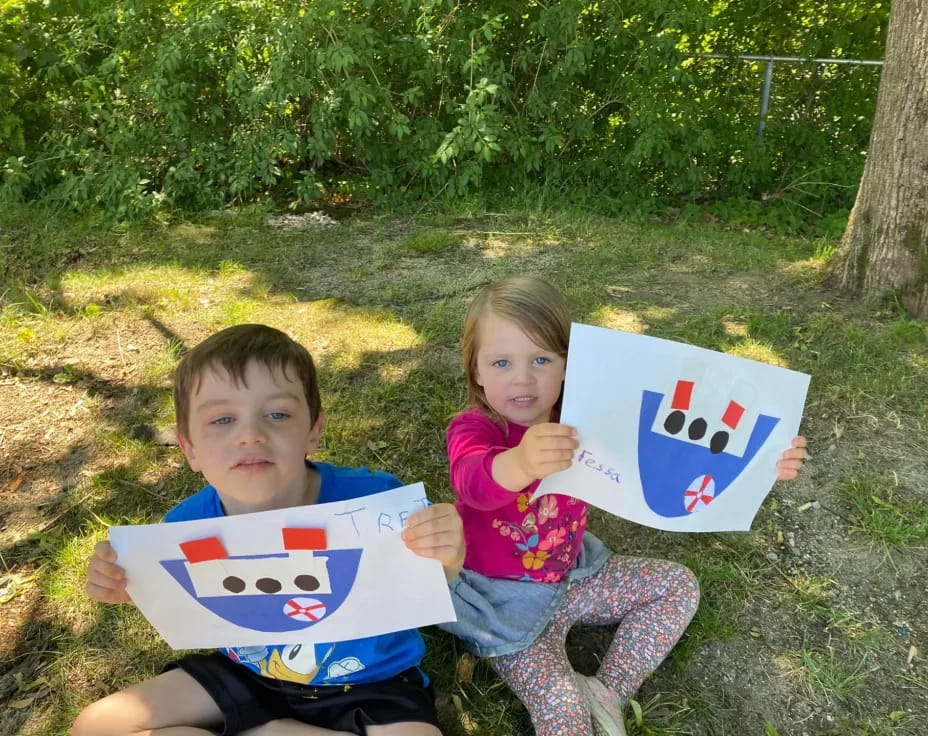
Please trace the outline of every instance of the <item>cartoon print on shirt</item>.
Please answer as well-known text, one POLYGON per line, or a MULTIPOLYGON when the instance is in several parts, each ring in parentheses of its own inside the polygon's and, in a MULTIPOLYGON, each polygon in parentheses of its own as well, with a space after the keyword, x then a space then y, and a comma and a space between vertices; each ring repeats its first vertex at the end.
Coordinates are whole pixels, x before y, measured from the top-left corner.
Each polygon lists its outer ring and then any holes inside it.
POLYGON ((346 657, 330 664, 327 673, 327 679, 336 679, 347 676, 365 669, 365 665, 356 657, 346 657))

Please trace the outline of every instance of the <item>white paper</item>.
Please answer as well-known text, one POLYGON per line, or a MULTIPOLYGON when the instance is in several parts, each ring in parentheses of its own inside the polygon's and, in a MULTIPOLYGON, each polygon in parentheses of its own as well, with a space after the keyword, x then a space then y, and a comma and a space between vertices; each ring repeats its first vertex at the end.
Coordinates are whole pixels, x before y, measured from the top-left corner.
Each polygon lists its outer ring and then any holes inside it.
POLYGON ((423 484, 416 484, 347 501, 208 519, 147 525, 110 527, 110 542, 127 574, 129 595, 170 646, 176 649, 259 645, 337 642, 456 620, 441 562, 423 558, 408 550, 399 535, 409 515, 428 505, 423 484), (326 548, 313 551, 285 550, 282 529, 324 529, 326 548), (179 545, 217 536, 228 557, 189 563, 179 545), (265 594, 256 588, 256 578, 266 586, 281 585, 280 590, 265 594), (238 594, 224 585, 235 578, 246 588, 238 594))
POLYGON ((746 531, 777 476, 776 462, 797 434, 810 378, 805 374, 681 343, 582 324, 572 325, 560 422, 577 427, 579 446, 571 468, 544 479, 534 497, 555 493, 574 496, 624 518, 650 527, 673 531, 746 531))

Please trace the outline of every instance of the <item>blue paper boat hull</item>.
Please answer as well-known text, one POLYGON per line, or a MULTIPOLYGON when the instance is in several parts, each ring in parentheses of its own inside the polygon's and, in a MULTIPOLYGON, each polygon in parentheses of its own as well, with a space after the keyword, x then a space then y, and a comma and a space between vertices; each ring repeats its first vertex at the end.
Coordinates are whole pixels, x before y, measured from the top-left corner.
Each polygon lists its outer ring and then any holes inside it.
MULTIPOLYGON (((362 549, 324 550, 318 554, 327 558, 332 593, 326 594, 258 594, 207 596, 197 595, 187 570, 185 559, 162 560, 161 564, 192 598, 216 615, 233 624, 256 631, 269 632, 285 632, 305 629, 331 615, 344 603, 354 583, 361 557, 362 549)), ((287 558, 287 553, 230 557, 227 560, 287 558)))
POLYGON ((775 416, 759 415, 743 456, 739 457, 722 452, 716 454, 706 447, 655 432, 651 430, 665 394, 644 390, 640 412, 638 436, 638 468, 645 500, 650 509, 662 517, 671 518, 685 516, 698 509, 698 505, 688 510, 687 490, 695 486, 710 486, 716 499, 740 474, 761 448, 779 421, 775 416))

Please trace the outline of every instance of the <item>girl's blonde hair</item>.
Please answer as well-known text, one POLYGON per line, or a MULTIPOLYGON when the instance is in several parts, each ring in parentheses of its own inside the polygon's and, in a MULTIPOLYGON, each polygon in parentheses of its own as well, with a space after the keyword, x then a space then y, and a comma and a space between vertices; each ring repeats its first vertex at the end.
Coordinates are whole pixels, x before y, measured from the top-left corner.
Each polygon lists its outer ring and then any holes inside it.
MULTIPOLYGON (((462 354, 468 389, 468 405, 479 409, 492 418, 501 419, 487 402, 484 390, 477 382, 477 353, 479 349, 479 329, 481 318, 490 313, 514 323, 537 345, 566 359, 568 347, 571 319, 568 306, 562 295, 550 283, 535 277, 513 277, 484 286, 471 302, 465 319, 462 343, 462 354)), ((560 396, 554 408, 558 412, 562 401, 560 396)))

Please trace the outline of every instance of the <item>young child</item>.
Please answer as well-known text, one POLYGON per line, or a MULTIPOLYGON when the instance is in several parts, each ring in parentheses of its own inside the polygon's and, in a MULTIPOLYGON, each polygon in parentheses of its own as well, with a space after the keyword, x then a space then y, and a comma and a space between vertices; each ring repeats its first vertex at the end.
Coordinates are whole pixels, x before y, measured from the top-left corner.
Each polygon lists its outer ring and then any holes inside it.
MULTIPOLYGON (((100 700, 83 710, 73 726, 72 735, 181 734, 251 734, 282 735, 345 734, 440 736, 431 685, 419 667, 425 646, 417 630, 328 644, 229 648, 216 653, 187 655, 159 675, 100 700)), ((314 364, 307 351, 280 331, 261 325, 241 325, 218 332, 191 350, 176 369, 174 393, 179 445, 193 470, 201 472, 209 485, 168 511, 165 522, 208 518, 356 498, 402 486, 394 476, 307 460, 318 448, 324 422, 314 364)), ((460 570, 464 554, 460 517, 451 504, 436 504, 411 515, 403 535, 407 547, 418 554, 440 560, 450 581, 460 570)), ((89 596, 104 602, 130 603, 124 573, 109 542, 99 542, 90 564, 86 586, 89 596)))
MULTIPOLYGON (((538 736, 599 734, 624 735, 623 706, 675 645, 697 609, 699 594, 696 578, 687 568, 672 562, 611 554, 587 529, 587 504, 567 495, 549 495, 530 502, 540 479, 570 467, 577 445, 575 429, 558 423, 571 320, 565 300, 549 283, 533 278, 511 278, 485 287, 472 301, 464 325, 463 356, 471 408, 454 418, 446 432, 451 481, 463 521, 466 546, 465 569, 452 586, 458 623, 442 625, 488 661, 527 707, 538 736), (620 624, 594 678, 574 672, 564 651, 567 630, 577 624, 620 624)), ((797 437, 778 463, 781 478, 795 477, 806 454, 804 438, 797 437)))

